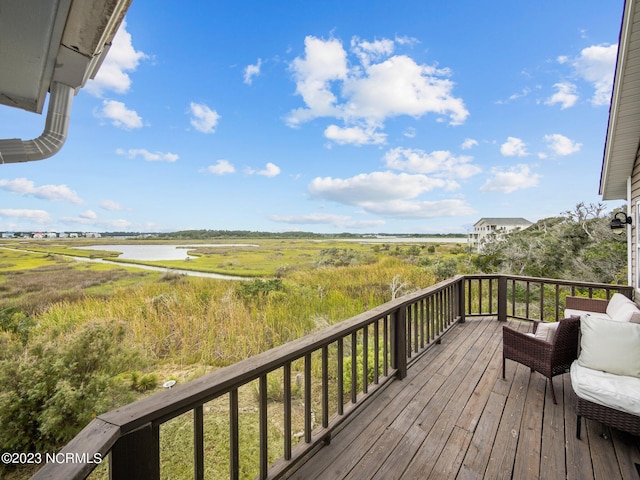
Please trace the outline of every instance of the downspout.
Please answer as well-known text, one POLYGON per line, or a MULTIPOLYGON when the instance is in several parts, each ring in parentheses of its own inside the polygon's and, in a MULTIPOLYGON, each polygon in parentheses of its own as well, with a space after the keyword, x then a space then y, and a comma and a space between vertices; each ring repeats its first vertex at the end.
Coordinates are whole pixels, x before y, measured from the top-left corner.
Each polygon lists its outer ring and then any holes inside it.
POLYGON ((50 95, 44 132, 37 138, 32 140, 10 139, 0 140, 0 164, 32 161, 45 159, 57 153, 63 145, 67 137, 72 103, 75 92, 74 88, 58 82, 53 82, 50 87, 50 95))
MULTIPOLYGON (((628 276, 627 285, 638 287, 638 285, 634 285, 633 280, 633 273, 636 269, 633 266, 633 234, 632 230, 636 229, 637 230, 640 226, 636 224, 636 221, 632 221, 631 225, 626 229, 627 233, 627 250, 628 276)), ((627 216, 632 217, 632 198, 631 175, 627 179, 627 216)), ((640 218, 640 214, 635 217, 640 218)))

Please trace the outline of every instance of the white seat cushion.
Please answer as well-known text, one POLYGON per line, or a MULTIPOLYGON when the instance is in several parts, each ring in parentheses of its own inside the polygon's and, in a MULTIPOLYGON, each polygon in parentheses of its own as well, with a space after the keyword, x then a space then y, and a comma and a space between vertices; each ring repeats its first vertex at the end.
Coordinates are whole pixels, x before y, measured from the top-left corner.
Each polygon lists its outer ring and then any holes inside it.
POLYGON ((576 316, 581 317, 585 315, 598 318, 611 319, 606 313, 592 312, 579 310, 569 309, 564 309, 564 318, 568 318, 572 316, 576 316))
POLYGON ((631 414, 640 416, 640 378, 616 375, 584 367, 574 360, 570 370, 572 386, 577 396, 589 401, 631 414))

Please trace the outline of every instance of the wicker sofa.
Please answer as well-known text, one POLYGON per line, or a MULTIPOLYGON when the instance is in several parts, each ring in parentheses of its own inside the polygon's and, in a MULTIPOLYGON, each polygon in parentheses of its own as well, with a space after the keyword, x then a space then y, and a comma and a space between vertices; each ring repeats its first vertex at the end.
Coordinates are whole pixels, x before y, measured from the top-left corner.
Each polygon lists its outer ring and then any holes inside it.
POLYGON ((588 315, 600 318, 604 318, 637 323, 640 323, 640 308, 631 300, 627 297, 617 292, 608 300, 593 298, 570 296, 566 296, 566 308, 564 311, 564 318, 568 318, 572 316, 579 316, 588 315))
POLYGON ((640 311, 634 302, 617 293, 610 301, 575 297, 567 297, 567 306, 566 315, 581 316, 581 328, 580 353, 578 358, 571 366, 571 378, 573 390, 576 394, 577 438, 581 436, 581 417, 588 418, 635 435, 640 435, 640 323, 640 311))

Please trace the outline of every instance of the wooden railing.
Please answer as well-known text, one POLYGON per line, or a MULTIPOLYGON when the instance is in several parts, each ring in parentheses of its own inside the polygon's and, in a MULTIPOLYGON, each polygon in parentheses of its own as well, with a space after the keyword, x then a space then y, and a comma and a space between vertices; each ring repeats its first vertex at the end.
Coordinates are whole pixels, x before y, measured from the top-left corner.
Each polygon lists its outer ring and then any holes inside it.
POLYGON ((561 319, 565 296, 578 294, 608 298, 617 291, 631 297, 632 287, 502 275, 468 275, 456 277, 389 302, 345 321, 176 387, 98 416, 59 452, 74 455, 74 462, 47 463, 33 478, 83 479, 97 467, 96 459, 108 459, 109 478, 160 478, 161 460, 161 427, 177 417, 189 415, 193 433, 193 460, 179 459, 190 464, 194 479, 205 477, 205 404, 224 399, 228 429, 227 458, 224 475, 236 479, 246 475, 261 478, 277 478, 295 466, 297 461, 322 444, 330 442, 333 431, 391 381, 403 379, 412 363, 443 336, 456 323, 474 316, 494 316, 501 321, 509 318, 555 320, 561 319), (241 393, 255 386, 257 407, 257 439, 259 458, 256 465, 241 465, 240 442, 241 393), (277 406, 282 420, 279 445, 271 440, 269 414, 277 406), (274 384, 279 401, 271 402, 274 384))

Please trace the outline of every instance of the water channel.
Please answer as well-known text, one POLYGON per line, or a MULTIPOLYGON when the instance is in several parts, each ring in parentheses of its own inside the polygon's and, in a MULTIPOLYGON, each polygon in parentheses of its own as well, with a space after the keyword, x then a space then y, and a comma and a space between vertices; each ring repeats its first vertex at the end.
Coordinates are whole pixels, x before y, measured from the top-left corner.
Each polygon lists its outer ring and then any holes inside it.
MULTIPOLYGON (((209 244, 187 245, 142 245, 123 244, 119 245, 98 245, 74 247, 78 249, 122 252, 117 258, 125 260, 148 261, 183 260, 189 258, 198 258, 187 254, 187 250, 202 247, 259 247, 255 244, 209 244)), ((107 259, 79 257, 72 257, 76 260, 81 261, 87 261, 139 268, 147 270, 218 279, 233 280, 249 280, 252 278, 213 273, 136 264, 119 261, 115 262, 107 259)))

